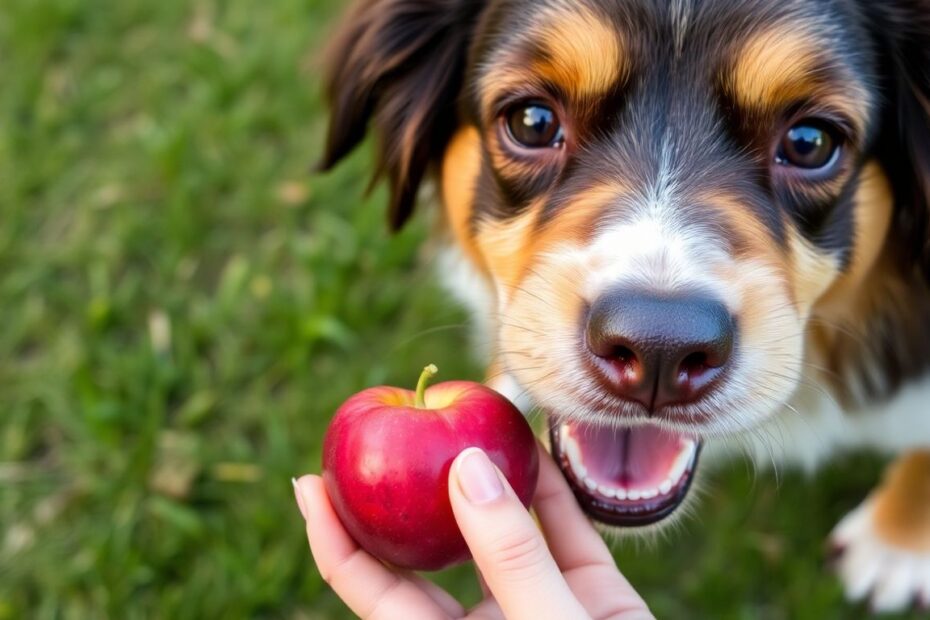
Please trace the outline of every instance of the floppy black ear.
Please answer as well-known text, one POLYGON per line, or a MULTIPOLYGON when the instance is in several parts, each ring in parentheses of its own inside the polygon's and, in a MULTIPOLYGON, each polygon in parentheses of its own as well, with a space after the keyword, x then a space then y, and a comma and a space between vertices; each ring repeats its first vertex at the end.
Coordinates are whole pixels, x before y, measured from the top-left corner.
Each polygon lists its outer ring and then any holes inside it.
POLYGON ((894 189, 898 213, 897 226, 909 259, 916 261, 926 278, 930 282, 930 0, 862 0, 870 26, 874 29, 882 58, 883 89, 885 106, 878 141, 879 152, 894 189))
POLYGON ((326 171, 354 149, 363 138, 371 121, 377 135, 377 165, 373 181, 384 175, 388 178, 391 192, 389 218, 392 229, 399 229, 411 214, 419 186, 429 166, 441 153, 455 128, 456 102, 460 90, 471 31, 483 4, 480 0, 363 0, 351 11, 332 43, 326 87, 331 113, 330 125, 321 168, 326 171))

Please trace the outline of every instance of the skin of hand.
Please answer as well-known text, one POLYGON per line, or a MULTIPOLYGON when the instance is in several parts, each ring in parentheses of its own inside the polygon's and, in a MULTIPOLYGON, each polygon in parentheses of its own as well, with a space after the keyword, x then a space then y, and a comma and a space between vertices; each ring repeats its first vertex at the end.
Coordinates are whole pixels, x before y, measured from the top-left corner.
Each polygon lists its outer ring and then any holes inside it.
POLYGON ((644 602, 618 570, 606 545, 581 510, 553 460, 540 445, 540 477, 533 504, 542 532, 518 499, 504 477, 479 448, 468 448, 458 455, 449 472, 449 494, 455 517, 474 559, 486 598, 470 610, 465 610, 451 595, 416 573, 389 568, 359 547, 344 529, 332 507, 319 476, 308 475, 294 481, 297 503, 304 518, 311 551, 322 577, 356 614, 366 620, 406 618, 412 620, 459 618, 525 620, 590 618, 620 620, 643 620, 653 618, 644 602))

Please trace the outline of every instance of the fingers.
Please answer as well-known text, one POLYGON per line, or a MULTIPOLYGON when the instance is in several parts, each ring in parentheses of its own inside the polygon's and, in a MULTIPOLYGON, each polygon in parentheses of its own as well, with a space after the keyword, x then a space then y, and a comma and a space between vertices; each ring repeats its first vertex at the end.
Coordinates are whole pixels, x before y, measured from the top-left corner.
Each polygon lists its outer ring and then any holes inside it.
POLYGON ((652 618, 645 603, 619 571, 607 546, 580 507, 558 467, 543 447, 539 445, 540 455, 540 476, 533 502, 533 506, 545 534, 549 547, 569 586, 591 615, 596 618, 652 618))
POLYGON ((450 618, 458 618, 464 615, 464 609, 460 603, 450 594, 437 584, 413 572, 405 572, 403 575, 405 579, 418 587, 434 601, 450 618))
POLYGON ((567 571, 580 566, 596 563, 604 564, 614 567, 614 560, 602 538, 594 528, 580 507, 557 465, 542 446, 538 446, 540 466, 539 479, 533 501, 533 507, 542 527, 548 538, 549 547, 562 570, 567 571))
POLYGON ((482 451, 471 448, 462 452, 455 460, 450 470, 449 491, 453 512, 476 563, 505 617, 511 620, 557 618, 585 618, 587 613, 568 587, 539 530, 505 479, 482 451))
POLYGON ((462 608, 448 596, 436 600, 416 584, 389 569, 358 546, 345 530, 334 511, 319 476, 304 476, 294 483, 298 501, 307 524, 307 533, 312 554, 322 577, 354 612, 363 619, 391 619, 396 618, 425 619, 459 617, 463 612, 462 608))
POLYGON ((507 620, 504 615, 497 601, 492 598, 486 598, 470 610, 467 616, 468 620, 507 620))

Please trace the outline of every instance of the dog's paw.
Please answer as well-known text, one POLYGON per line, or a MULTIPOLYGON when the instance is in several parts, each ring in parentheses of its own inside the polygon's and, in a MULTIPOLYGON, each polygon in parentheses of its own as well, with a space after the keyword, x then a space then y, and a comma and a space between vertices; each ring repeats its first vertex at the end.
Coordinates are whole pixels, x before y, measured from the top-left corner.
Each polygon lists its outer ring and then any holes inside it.
POLYGON ((847 600, 860 601, 869 597, 872 610, 879 613, 901 611, 916 605, 925 608, 930 607, 930 554, 918 553, 895 547, 885 542, 877 535, 873 519, 874 508, 872 500, 867 500, 843 519, 832 532, 830 542, 838 552, 836 568, 844 587, 847 600))

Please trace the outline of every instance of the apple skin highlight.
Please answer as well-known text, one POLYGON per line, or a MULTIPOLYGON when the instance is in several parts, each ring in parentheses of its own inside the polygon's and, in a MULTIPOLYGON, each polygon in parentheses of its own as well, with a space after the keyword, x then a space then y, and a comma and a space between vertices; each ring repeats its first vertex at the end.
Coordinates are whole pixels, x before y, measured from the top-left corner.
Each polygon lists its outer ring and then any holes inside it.
POLYGON ((526 420, 509 400, 482 384, 452 380, 423 390, 426 381, 421 377, 422 406, 418 406, 415 391, 383 386, 367 389, 349 398, 336 412, 323 441, 323 480, 333 506, 350 535, 369 553, 400 569, 436 570, 469 560, 470 553, 454 519, 448 495, 448 474, 454 458, 467 447, 480 447, 505 476, 524 505, 528 506, 535 490, 539 466, 535 437, 526 420))

